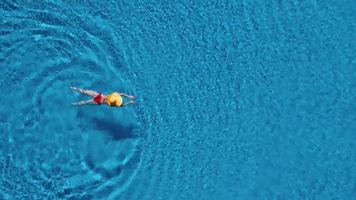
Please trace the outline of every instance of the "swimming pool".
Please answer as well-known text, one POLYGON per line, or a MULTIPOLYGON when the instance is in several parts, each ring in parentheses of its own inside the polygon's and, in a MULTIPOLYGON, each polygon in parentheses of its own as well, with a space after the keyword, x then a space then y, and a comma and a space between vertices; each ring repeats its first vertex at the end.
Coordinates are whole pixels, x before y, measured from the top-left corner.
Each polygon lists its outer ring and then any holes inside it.
POLYGON ((356 29, 356 8, 351 1, 273 1, 266 3, 255 1, 84 1, 45 1, 37 2, 1 0, 0 5, 0 86, 2 93, 0 100, 0 176, 0 199, 220 199, 351 199, 355 197, 356 143, 356 49, 354 44, 356 29), (117 109, 100 106, 71 107, 71 103, 86 98, 70 91, 69 85, 105 92, 119 91, 136 95, 137 105, 117 109))

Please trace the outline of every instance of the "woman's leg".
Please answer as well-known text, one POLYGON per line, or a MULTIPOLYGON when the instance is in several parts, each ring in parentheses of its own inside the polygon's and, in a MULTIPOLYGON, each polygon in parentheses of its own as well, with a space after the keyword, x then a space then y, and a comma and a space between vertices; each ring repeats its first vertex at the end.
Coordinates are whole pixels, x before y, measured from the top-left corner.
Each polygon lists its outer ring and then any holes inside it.
POLYGON ((74 91, 76 91, 83 94, 93 97, 97 96, 99 93, 95 91, 91 90, 87 90, 74 87, 69 87, 74 91))
POLYGON ((93 100, 85 100, 87 101, 82 101, 74 103, 71 104, 74 106, 79 106, 89 104, 94 104, 93 100))

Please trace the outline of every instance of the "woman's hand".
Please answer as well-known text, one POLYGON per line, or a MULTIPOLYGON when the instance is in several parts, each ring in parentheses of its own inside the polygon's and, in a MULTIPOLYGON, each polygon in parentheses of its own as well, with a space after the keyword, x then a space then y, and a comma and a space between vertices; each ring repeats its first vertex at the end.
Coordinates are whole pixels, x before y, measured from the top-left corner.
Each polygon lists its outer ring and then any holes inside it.
POLYGON ((136 97, 134 96, 123 93, 118 93, 121 95, 132 99, 136 97))

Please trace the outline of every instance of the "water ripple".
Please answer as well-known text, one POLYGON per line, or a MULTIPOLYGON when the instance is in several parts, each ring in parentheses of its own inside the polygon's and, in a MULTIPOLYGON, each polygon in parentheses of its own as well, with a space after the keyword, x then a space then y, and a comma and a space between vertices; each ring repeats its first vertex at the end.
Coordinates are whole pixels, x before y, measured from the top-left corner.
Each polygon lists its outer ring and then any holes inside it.
MULTIPOLYGON (((0 18, 0 34, 2 38, 0 42, 0 62, 2 69, 0 75, 0 87, 4 92, 12 92, 0 101, 8 102, 1 112, 11 112, 13 115, 5 115, 0 124, 0 129, 5 138, 1 143, 1 172, 0 199, 55 199, 72 198, 79 199, 104 198, 109 197, 114 200, 130 183, 141 163, 140 130, 133 129, 131 124, 117 124, 118 121, 123 121, 123 114, 113 110, 97 111, 96 116, 80 108, 71 107, 71 101, 78 101, 78 95, 69 90, 69 86, 73 85, 95 89, 122 90, 124 85, 133 86, 127 78, 130 69, 125 67, 123 57, 119 45, 123 37, 113 29, 110 23, 95 16, 82 16, 62 9, 60 5, 49 3, 47 9, 34 8, 25 4, 21 7, 14 2, 2 1, 0 7, 2 14, 0 18), (107 126, 109 120, 116 120, 112 124, 110 129, 102 129, 103 125, 107 126)), ((125 115, 132 115, 131 111, 126 111, 125 115)), ((90 110, 96 108, 86 107, 90 110)))

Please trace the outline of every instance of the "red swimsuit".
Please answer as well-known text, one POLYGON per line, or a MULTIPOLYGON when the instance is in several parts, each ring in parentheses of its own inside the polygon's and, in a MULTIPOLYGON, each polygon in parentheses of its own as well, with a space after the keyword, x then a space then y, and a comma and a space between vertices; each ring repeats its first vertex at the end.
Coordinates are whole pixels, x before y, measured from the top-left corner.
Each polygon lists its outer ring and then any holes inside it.
POLYGON ((94 103, 98 104, 99 105, 103 103, 103 101, 102 94, 100 93, 93 98, 94 103))

